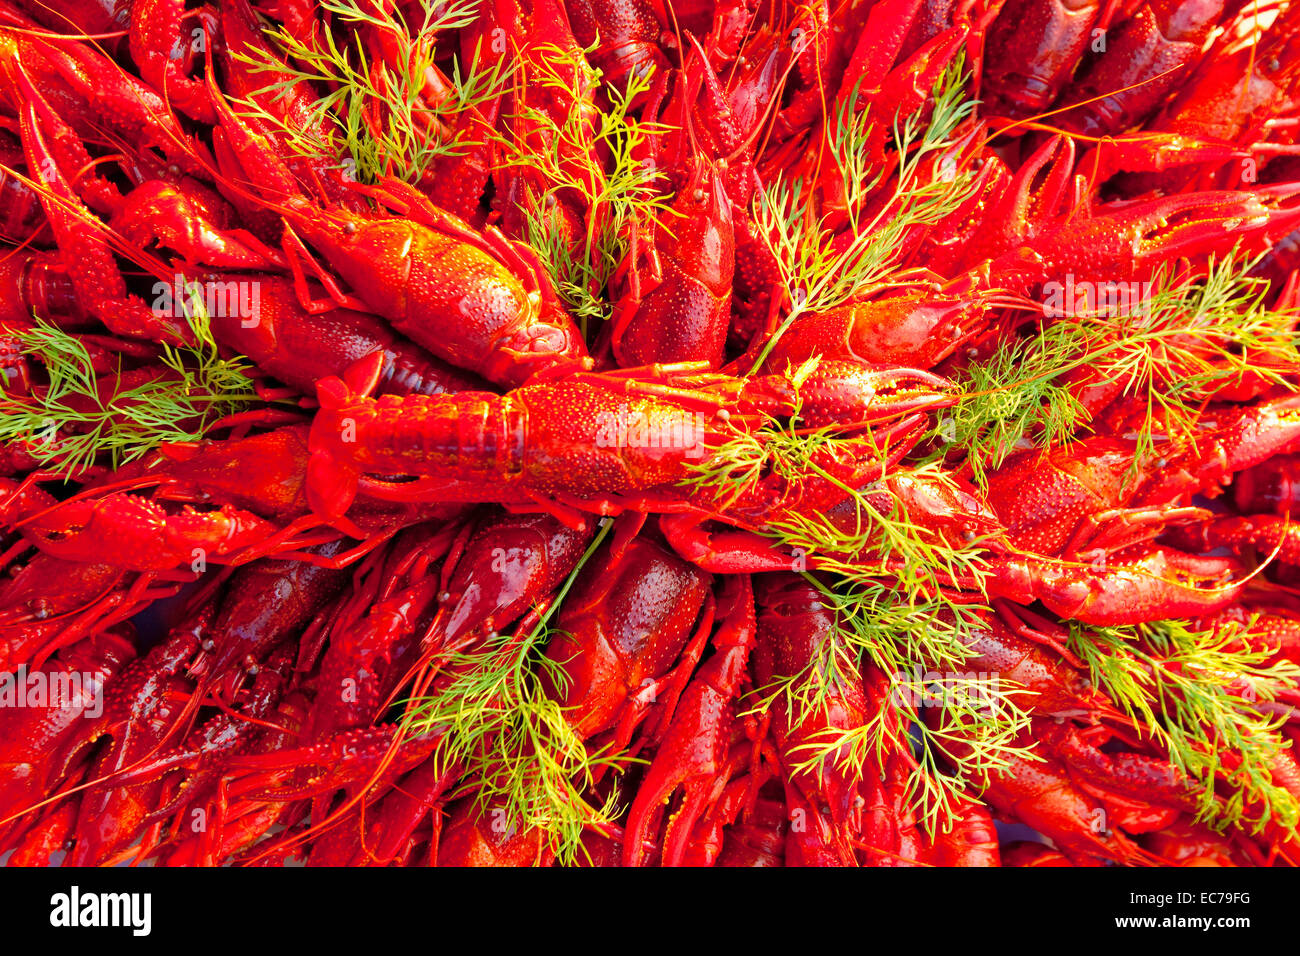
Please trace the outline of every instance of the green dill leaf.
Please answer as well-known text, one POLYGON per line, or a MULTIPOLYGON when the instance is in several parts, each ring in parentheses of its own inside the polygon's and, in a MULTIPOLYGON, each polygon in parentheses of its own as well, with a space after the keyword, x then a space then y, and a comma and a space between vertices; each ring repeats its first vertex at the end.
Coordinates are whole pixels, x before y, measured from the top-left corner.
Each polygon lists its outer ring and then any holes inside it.
POLYGON ((219 420, 251 406, 258 400, 241 358, 221 359, 200 299, 185 304, 186 319, 195 336, 193 346, 163 346, 162 363, 172 373, 117 390, 101 386, 90 354, 78 337, 38 318, 31 329, 17 334, 24 352, 38 361, 47 373, 49 385, 30 394, 0 393, 0 441, 20 444, 47 470, 70 478, 105 457, 112 468, 140 457, 164 443, 200 441, 219 420))
POLYGON ((1293 830, 1300 822, 1300 801, 1272 778, 1273 759, 1291 744, 1278 732, 1286 717, 1270 713, 1259 704, 1274 700, 1282 687, 1296 688, 1300 668, 1286 661, 1267 665, 1270 650, 1246 650, 1252 624, 1198 630, 1186 621, 1168 620, 1126 627, 1087 628, 1073 623, 1068 647, 1088 664, 1094 684, 1104 690, 1133 720, 1137 729, 1167 750, 1173 767, 1201 786, 1198 819, 1218 828, 1237 825, 1259 830, 1271 820, 1293 830), (1233 768, 1222 765, 1225 753, 1240 764, 1233 768), (1229 788, 1227 799, 1216 791, 1216 782, 1229 788))
MULTIPOLYGON (((774 419, 754 430, 735 428, 734 434, 693 467, 694 473, 682 483, 721 513, 763 481, 778 479, 795 484, 812 475, 839 487, 855 512, 851 526, 814 511, 796 510, 771 518, 761 530, 781 550, 801 558, 818 573, 805 575, 834 612, 835 623, 805 669, 757 692, 754 711, 765 711, 781 697, 797 722, 826 708, 835 690, 862 679, 863 667, 872 664, 897 683, 918 669, 956 670, 968 657, 975 633, 983 628, 983 606, 952 597, 948 584, 959 579, 977 593, 987 571, 977 538, 955 546, 910 513, 892 483, 915 481, 942 485, 953 480, 935 464, 893 466, 872 486, 861 490, 839 482, 818 463, 828 454, 886 458, 868 434, 845 437, 834 427, 800 429, 799 372, 792 374, 795 413, 785 422, 774 419)), ((988 775, 1030 754, 1016 739, 1030 720, 1015 698, 1018 689, 972 675, 968 691, 977 689, 987 706, 973 707, 957 702, 929 725, 904 706, 898 712, 917 738, 917 756, 884 707, 864 726, 824 733, 804 746, 802 769, 817 771, 834 762, 840 771, 859 775, 871 770, 870 756, 905 749, 912 761, 905 794, 928 829, 943 825, 944 815, 971 789, 987 784, 988 775)))
POLYGON ((791 308, 753 363, 751 374, 762 366, 777 342, 801 314, 831 310, 890 282, 900 282, 899 258, 903 239, 918 227, 935 223, 954 212, 971 194, 973 174, 937 166, 926 174, 931 154, 949 147, 954 130, 974 110, 974 102, 962 99, 963 66, 959 57, 937 82, 927 124, 924 111, 892 125, 899 166, 888 201, 876 203, 874 194, 884 180, 884 173, 871 171, 870 118, 867 111, 858 109, 858 90, 854 90, 836 116, 831 135, 834 155, 841 177, 848 231, 837 238, 825 217, 818 217, 812 207, 812 188, 801 177, 777 178, 757 196, 753 219, 775 259, 791 308), (869 221, 859 213, 863 208, 879 208, 869 221))
POLYGON ((942 423, 943 452, 965 451, 974 479, 983 485, 988 471, 997 467, 1016 451, 1036 444, 1048 448, 1078 437, 1088 427, 1088 415, 1072 388, 1071 373, 1087 369, 1093 383, 1123 383, 1123 393, 1146 407, 1145 419, 1133 429, 1137 443, 1135 463, 1154 453, 1157 440, 1194 442, 1204 401, 1217 389, 1238 383, 1249 374, 1294 389, 1289 373, 1300 364, 1295 312, 1266 307, 1267 282, 1248 276, 1254 262, 1231 253, 1209 263, 1204 277, 1192 277, 1158 269, 1149 295, 1135 314, 1114 315, 1109 307, 1061 317, 1041 324, 1033 334, 1001 348, 991 358, 969 365, 964 373, 962 398, 942 423))
MULTIPOLYGON (((363 25, 388 39, 399 65, 371 63, 364 49, 340 40, 333 30, 319 30, 310 42, 277 27, 266 31, 271 47, 232 54, 255 69, 283 76, 240 102, 241 112, 274 128, 290 151, 307 158, 341 160, 344 170, 361 182, 372 183, 383 177, 394 177, 414 184, 440 159, 465 155, 469 150, 486 145, 492 131, 473 122, 456 126, 456 121, 473 108, 503 93, 512 69, 503 59, 483 66, 477 54, 467 66, 457 58, 443 88, 430 88, 430 77, 439 76, 437 36, 472 24, 478 15, 480 0, 422 0, 415 4, 399 6, 355 0, 322 0, 316 7, 345 24, 363 25), (256 101, 264 96, 281 96, 298 83, 327 91, 317 98, 309 122, 294 123, 256 101), (408 23, 401 12, 413 9, 421 13, 420 23, 408 23)), ((360 34, 350 31, 342 35, 354 40, 360 34)))
MULTIPOLYGON (((505 134, 497 137, 506 165, 531 172, 544 186, 538 195, 529 197, 525 210, 527 238, 586 335, 591 323, 611 319, 612 307, 607 295, 609 282, 626 257, 633 232, 653 236, 654 226, 669 207, 659 189, 660 171, 635 159, 650 138, 666 134, 668 126, 632 116, 632 103, 654 84, 651 73, 629 75, 623 90, 606 83, 602 89, 608 106, 574 104, 559 121, 546 111, 524 105, 513 118, 532 133, 524 141, 505 134), (559 201, 573 198, 585 211, 586 232, 578 249, 572 249, 559 201)), ((596 88, 602 74, 587 63, 585 52, 544 44, 534 51, 518 80, 539 98, 570 102, 578 91, 596 88)))
POLYGON ((613 524, 607 519, 539 621, 528 634, 488 637, 476 649, 444 655, 438 666, 455 676, 435 694, 407 702, 403 721, 414 734, 430 732, 442 734, 434 758, 444 767, 459 766, 476 785, 475 803, 481 815, 496 813, 505 828, 532 827, 541 830, 561 863, 571 863, 581 851, 581 837, 586 828, 611 822, 615 808, 616 793, 600 807, 590 806, 583 795, 599 766, 623 766, 612 754, 590 752, 576 733, 563 707, 544 693, 542 675, 562 685, 564 667, 540 654, 556 635, 548 624, 587 561, 603 543, 613 524))
POLYGON ((780 698, 796 720, 807 720, 825 712, 836 692, 850 683, 860 681, 865 667, 875 666, 888 680, 888 698, 873 702, 866 723, 855 727, 824 730, 799 747, 798 772, 821 773, 832 767, 859 780, 867 773, 878 773, 892 754, 909 768, 903 795, 927 832, 935 833, 970 792, 986 787, 991 774, 1007 769, 1015 760, 1036 759, 1031 747, 1018 741, 1031 719, 1019 702, 1024 688, 999 676, 962 671, 974 632, 983 628, 980 607, 951 604, 942 598, 905 600, 890 583, 876 582, 848 586, 830 576, 804 574, 834 612, 834 623, 803 670, 757 691, 752 712, 765 712, 780 698), (933 671, 942 675, 943 693, 928 722, 919 711, 935 693, 925 680, 933 671))

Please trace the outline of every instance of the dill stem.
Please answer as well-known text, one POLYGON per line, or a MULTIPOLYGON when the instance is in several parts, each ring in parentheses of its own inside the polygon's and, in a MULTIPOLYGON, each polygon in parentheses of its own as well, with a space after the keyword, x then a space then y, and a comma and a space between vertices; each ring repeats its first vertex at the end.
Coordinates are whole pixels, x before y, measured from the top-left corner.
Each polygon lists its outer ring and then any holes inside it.
POLYGON ((536 625, 527 639, 528 643, 534 642, 544 633, 547 623, 570 591, 580 572, 611 531, 614 523, 613 518, 605 517, 599 521, 599 528, 592 541, 578 560, 570 573, 557 591, 549 605, 539 617, 536 625))

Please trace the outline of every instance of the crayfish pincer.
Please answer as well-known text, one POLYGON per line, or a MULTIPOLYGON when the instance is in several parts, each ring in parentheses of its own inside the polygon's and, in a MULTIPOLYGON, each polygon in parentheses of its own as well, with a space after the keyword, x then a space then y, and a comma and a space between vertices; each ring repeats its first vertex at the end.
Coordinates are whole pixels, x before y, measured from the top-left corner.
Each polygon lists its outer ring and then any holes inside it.
POLYGON ((809 428, 831 427, 849 433, 895 419, 912 424, 917 414, 955 401, 949 382, 927 372, 831 362, 807 367, 797 380, 783 374, 745 379, 703 371, 699 362, 576 376, 526 385, 504 395, 477 392, 368 398, 378 379, 382 360, 374 355, 350 367, 343 379, 329 377, 317 384, 320 409, 312 425, 307 495, 315 513, 337 524, 359 490, 376 497, 397 500, 477 501, 612 513, 635 495, 639 509, 681 511, 691 506, 686 491, 680 486, 729 439, 753 433, 775 418, 796 416, 809 428))

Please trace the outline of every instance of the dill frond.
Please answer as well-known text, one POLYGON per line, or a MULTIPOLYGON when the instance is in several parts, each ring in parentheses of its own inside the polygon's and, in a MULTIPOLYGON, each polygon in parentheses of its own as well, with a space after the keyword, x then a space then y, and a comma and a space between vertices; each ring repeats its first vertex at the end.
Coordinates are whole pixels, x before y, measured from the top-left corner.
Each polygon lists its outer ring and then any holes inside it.
POLYGON ((878 582, 847 587, 831 578, 805 575, 834 612, 834 622, 803 671, 779 680, 758 692, 754 712, 765 712, 779 698, 797 721, 815 718, 844 686, 861 681, 863 666, 873 664, 888 679, 888 698, 872 702, 868 721, 856 727, 824 730, 796 749, 803 756, 795 771, 821 774, 830 770, 860 778, 867 773, 879 773, 890 755, 900 756, 908 771, 903 795, 927 831, 934 834, 968 793, 987 787, 989 775, 1009 768, 1014 760, 1038 759, 1018 738, 1029 727, 1030 717, 1018 702, 1024 688, 1000 676, 964 671, 970 634, 982 626, 979 607, 953 606, 941 599, 906 601, 892 585, 878 582), (936 693, 928 679, 940 677, 941 696, 927 706, 936 693), (931 719, 922 718, 921 707, 926 706, 931 719))
POLYGON ((1242 642, 1250 627, 1196 630, 1186 621, 1168 620, 1126 627, 1085 628, 1073 623, 1068 647, 1088 664, 1094 684, 1104 690, 1134 721, 1140 731, 1168 751, 1171 765, 1201 787, 1198 819, 1219 829, 1233 824, 1259 830, 1272 819, 1293 830, 1300 821, 1300 801, 1274 781, 1270 767, 1274 758, 1291 744, 1278 732, 1286 717, 1269 713, 1258 705, 1275 699, 1280 688, 1296 686, 1300 668, 1286 661, 1265 666, 1269 650, 1249 651, 1242 642), (1225 752, 1240 760, 1236 767, 1223 762, 1225 752), (1226 798, 1216 791, 1216 781, 1231 790, 1226 798))
MULTIPOLYGON (((908 769, 902 797, 929 835, 950 828, 952 816, 971 793, 987 788, 991 775, 1007 770, 1017 760, 1036 760, 1032 745, 1017 742, 1031 720, 996 682, 983 678, 949 679, 943 706, 932 709, 938 720, 928 724, 907 706, 891 702, 880 708, 863 725, 843 731, 829 729, 798 748, 806 757, 793 768, 799 773, 817 773, 833 766, 840 772, 861 776, 882 767, 890 754, 899 755, 908 769)), ((929 689, 904 687, 899 696, 924 695, 929 689)))
MULTIPOLYGON (((944 585, 960 579, 977 591, 987 568, 976 538, 955 546, 910 511, 895 489, 902 480, 943 484, 953 479, 935 464, 893 466, 875 483, 859 490, 840 481, 819 463, 829 458, 863 456, 883 462, 887 451, 875 445, 870 434, 844 437, 834 428, 800 429, 800 369, 791 373, 795 413, 786 421, 772 420, 752 432, 740 429, 699 463, 684 484, 723 511, 760 482, 776 478, 794 485, 812 475, 838 487, 855 509, 852 523, 809 510, 791 510, 767 521, 762 530, 782 551, 803 556, 816 575, 805 573, 836 620, 804 669, 757 693, 754 711, 765 712, 781 697, 798 723, 825 710, 837 690, 862 680, 863 666, 873 664, 897 683, 918 669, 956 671, 969 658, 975 632, 983 628, 980 605, 953 599, 944 585)), ((928 725, 905 703, 898 706, 898 719, 914 725, 915 743, 899 738, 888 704, 863 726, 826 732, 804 746, 802 769, 819 772, 835 765, 839 772, 861 775, 870 769, 869 757, 906 747, 910 768, 905 795, 927 827, 939 825, 969 787, 986 785, 988 776, 1027 752, 1015 739, 1028 725, 1028 714, 1015 702, 1017 688, 972 675, 968 691, 979 690, 980 707, 957 700, 928 725)))
POLYGON ((952 145, 951 136, 962 121, 971 115, 975 102, 962 99, 963 67, 959 57, 937 82, 927 123, 925 111, 893 123, 893 139, 899 163, 891 194, 883 204, 873 203, 873 194, 881 185, 884 172, 872 172, 869 114, 858 109, 858 90, 853 91, 835 117, 831 149, 839 170, 848 225, 847 234, 836 237, 826 218, 814 215, 812 185, 800 177, 776 179, 758 195, 754 215, 759 233, 775 258, 791 309, 752 365, 751 374, 762 366, 779 340, 800 315, 836 308, 892 280, 899 281, 899 259, 904 238, 919 226, 934 224, 958 209, 971 193, 973 174, 935 167, 926 173, 931 155, 952 145), (869 221, 860 214, 863 208, 880 209, 869 221))
POLYGON ((477 784, 476 805, 481 814, 497 813, 505 828, 533 827, 542 831, 560 862, 571 863, 581 851, 581 836, 587 827, 611 822, 616 795, 600 807, 589 806, 584 795, 598 766, 618 764, 612 755, 589 752, 567 718, 564 708, 545 694, 543 675, 559 688, 564 682, 563 666, 541 655, 556 633, 547 625, 584 566, 603 542, 613 524, 607 519, 537 624, 528 634, 491 637, 475 650, 446 655, 439 665, 456 675, 433 696, 408 701, 403 719, 413 734, 434 733, 442 736, 434 757, 444 767, 458 766, 477 784))
POLYGON ((344 171, 360 182, 371 183, 386 175, 416 184, 439 159, 457 157, 487 143, 491 129, 474 132, 454 127, 457 116, 503 93, 512 68, 502 59, 480 66, 478 55, 466 66, 457 58, 443 89, 429 89, 429 77, 441 75, 437 65, 437 34, 470 26, 477 19, 480 0, 424 0, 408 5, 378 4, 364 0, 321 0, 317 8, 344 24, 359 26, 388 37, 401 63, 374 64, 363 49, 341 42, 331 30, 318 31, 324 47, 300 39, 282 28, 267 29, 266 36, 284 55, 270 49, 232 55, 256 69, 288 77, 260 89, 240 103, 241 111, 278 131, 288 149, 304 157, 340 160, 344 171), (300 82, 324 91, 316 100, 308 123, 292 123, 256 102, 258 97, 283 95, 300 82), (421 22, 408 24, 401 10, 417 10, 421 22))
POLYGON ((20 443, 46 470, 71 478, 105 456, 112 468, 135 459, 165 443, 200 441, 217 421, 250 406, 258 400, 242 360, 220 358, 201 299, 196 298, 183 305, 187 321, 194 334, 193 346, 163 346, 162 363, 175 374, 117 390, 103 388, 97 377, 91 355, 78 337, 38 318, 31 329, 17 334, 24 352, 41 362, 48 376, 48 387, 32 395, 0 394, 0 441, 20 443))
MULTIPOLYGON (((836 481, 817 465, 816 459, 824 455, 851 454, 879 451, 864 438, 846 437, 835 424, 814 429, 798 428, 802 403, 798 393, 798 384, 820 360, 815 358, 800 368, 787 373, 795 394, 793 412, 786 421, 770 418, 756 429, 732 428, 727 440, 711 449, 706 459, 688 464, 691 474, 680 482, 683 487, 710 496, 719 510, 726 510, 744 495, 753 492, 767 474, 795 485, 811 472, 836 481)), ((841 485, 848 494, 855 490, 841 485)))
POLYGON ((975 480, 980 483, 1013 452, 1032 443, 1048 448, 1079 436, 1088 426, 1087 412, 1071 389, 1069 374, 1088 368, 1095 382, 1123 382, 1124 394, 1145 407, 1145 419, 1134 430, 1137 443, 1135 461, 1153 453, 1157 440, 1194 441, 1204 401, 1215 389, 1230 386, 1251 374, 1294 389, 1286 374, 1300 365, 1300 334, 1295 329, 1296 313, 1266 307, 1267 282, 1248 277, 1254 261, 1239 258, 1235 251, 1219 260, 1210 259, 1204 277, 1192 278, 1162 267, 1153 278, 1151 294, 1137 315, 1115 316, 1094 312, 1060 318, 1040 326, 1034 334, 1002 348, 990 358, 966 368, 961 399, 943 423, 943 440, 965 451, 975 480))
MULTIPOLYGON (((650 236, 659 217, 668 210, 668 201, 658 190, 662 172, 634 158, 649 139, 669 130, 660 123, 631 116, 632 103, 653 85, 653 76, 629 74, 625 90, 607 84, 602 88, 609 108, 569 109, 562 121, 539 109, 524 104, 515 118, 535 133, 524 142, 499 135, 506 165, 532 170, 545 185, 541 194, 532 198, 525 212, 528 243, 536 250, 562 298, 586 334, 591 322, 609 320, 613 308, 607 296, 609 282, 625 258, 634 230, 650 236), (557 198, 574 196, 586 211, 586 230, 578 255, 571 247, 557 198)), ((543 44, 522 70, 518 80, 541 99, 551 96, 562 103, 573 98, 575 90, 594 89, 601 81, 601 72, 590 66, 583 52, 543 44)))
POLYGON ((834 426, 801 430, 797 411, 786 423, 773 419, 753 431, 738 429, 699 462, 689 464, 692 474, 680 484, 712 502, 716 511, 725 512, 762 481, 782 480, 795 498, 799 484, 813 477, 841 490, 853 512, 851 522, 842 515, 836 520, 815 510, 774 508, 762 531, 786 550, 814 559, 819 569, 833 572, 849 583, 868 582, 885 573, 897 581, 900 589, 917 599, 942 593, 942 585, 958 579, 979 587, 986 565, 976 537, 955 547, 919 516, 913 516, 895 489, 899 482, 927 483, 937 487, 952 486, 953 480, 937 463, 895 465, 866 488, 851 487, 822 465, 822 461, 861 458, 884 460, 887 451, 874 443, 870 434, 843 437, 834 426))

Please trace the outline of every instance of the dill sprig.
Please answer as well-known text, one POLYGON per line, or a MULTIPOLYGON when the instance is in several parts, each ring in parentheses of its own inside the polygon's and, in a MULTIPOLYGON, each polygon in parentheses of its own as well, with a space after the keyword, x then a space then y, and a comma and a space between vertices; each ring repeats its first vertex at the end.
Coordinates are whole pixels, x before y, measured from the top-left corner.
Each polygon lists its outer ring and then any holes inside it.
POLYGON ((1265 666, 1270 650, 1247 650, 1250 625, 1198 630, 1185 621, 1169 620, 1124 627, 1086 628, 1073 622, 1068 647, 1088 664, 1094 685, 1102 688, 1134 721, 1139 730, 1168 751, 1171 764, 1191 781, 1201 784, 1197 818, 1220 829, 1232 825, 1252 827, 1256 832, 1272 819, 1293 830, 1300 821, 1300 801, 1272 779, 1271 762, 1291 745, 1279 732, 1286 716, 1271 714, 1258 705, 1275 699, 1280 688, 1296 686, 1300 668, 1286 661, 1265 666), (1229 752, 1241 761, 1235 766, 1223 762, 1222 755, 1229 752), (1226 798, 1216 791, 1216 781, 1232 790, 1226 798))
POLYGON ((854 516, 851 529, 817 511, 792 511, 770 522, 767 528, 787 547, 817 558, 818 568, 833 572, 846 581, 860 583, 887 573, 901 590, 919 599, 941 595, 944 586, 957 580, 978 591, 987 573, 987 563, 976 537, 956 547, 936 529, 926 525, 923 518, 912 515, 896 487, 903 482, 927 483, 937 487, 951 484, 954 479, 935 463, 894 465, 882 479, 862 489, 849 489, 854 516))
POLYGON ((458 766, 477 784, 476 807, 483 816, 494 812, 507 830, 532 826, 542 831, 560 863, 572 862, 581 851, 581 838, 585 828, 612 822, 615 796, 599 809, 588 805, 584 796, 598 767, 617 763, 609 754, 590 753, 566 716, 566 709, 543 691, 543 676, 562 691, 566 679, 562 663, 551 661, 541 653, 556 634, 547 624, 587 562, 602 544, 613 523, 604 518, 603 525, 534 628, 526 634, 490 637, 474 650, 446 655, 439 664, 455 675, 433 695, 408 701, 403 719, 412 734, 434 733, 442 736, 433 757, 444 767, 458 766))
POLYGON ((1150 297, 1130 315, 1106 315, 1103 309, 1060 318, 1039 326, 1036 333, 1000 349, 991 357, 965 369, 962 399, 940 424, 939 437, 966 450, 974 479, 982 484, 987 474, 1030 440, 1047 448, 1076 437, 1088 424, 1087 412, 1074 393, 1068 375, 1086 368, 1093 383, 1123 382, 1124 394, 1145 405, 1145 419, 1136 429, 1136 461, 1151 454, 1160 439, 1196 441, 1197 423, 1206 396, 1251 374, 1294 388, 1285 376, 1300 365, 1295 312, 1268 308, 1264 301, 1268 283, 1248 275, 1255 261, 1239 259, 1235 250, 1220 260, 1210 259, 1204 277, 1194 278, 1162 266, 1152 279, 1150 297))
POLYGON ((886 698, 872 701, 867 722, 855 727, 823 730, 795 749, 803 754, 795 771, 821 774, 832 768, 842 774, 880 773, 890 755, 899 756, 908 771, 902 794, 929 833, 949 826, 952 813, 970 791, 985 788, 991 774, 1007 769, 1017 759, 1035 759, 1031 747, 1016 741, 1030 725, 1030 716, 1016 700, 1025 692, 1019 685, 997 675, 962 670, 971 653, 965 647, 973 631, 981 627, 980 607, 953 605, 942 599, 905 599, 892 583, 875 582, 853 585, 805 573, 835 617, 803 671, 783 678, 762 689, 755 711, 765 711, 778 699, 783 699, 789 712, 805 720, 824 712, 842 688, 861 681, 864 663, 873 664, 887 680, 886 698), (924 706, 930 716, 927 721, 920 712, 924 706))
POLYGON ((91 355, 79 337, 37 317, 30 329, 16 334, 24 352, 43 364, 49 385, 35 394, 0 394, 0 443, 18 442, 46 470, 72 478, 106 455, 112 468, 135 459, 165 443, 201 441, 218 421, 258 400, 241 358, 221 359, 200 297, 180 302, 193 336, 193 345, 163 345, 160 362, 175 375, 160 377, 126 388, 105 387, 105 382, 97 375, 91 355))
POLYGON ((233 55, 256 69, 287 76, 240 102, 244 113, 277 129, 288 149, 305 157, 342 158, 344 172, 367 184, 388 176, 416 184, 438 159, 464 156, 470 149, 485 145, 492 131, 488 127, 476 133, 452 123, 459 115, 501 94, 512 70, 503 58, 480 68, 478 52, 467 69, 457 58, 443 89, 430 89, 430 77, 442 77, 436 62, 438 33, 470 26, 477 19, 480 0, 419 0, 414 4, 380 4, 363 0, 321 0, 316 8, 353 28, 346 35, 355 39, 359 25, 387 38, 400 63, 373 63, 363 49, 340 42, 332 30, 317 31, 318 41, 304 40, 279 27, 264 31, 285 55, 266 49, 233 55), (315 101, 309 123, 291 123, 255 101, 266 94, 284 95, 299 82, 325 90, 315 101), (408 23, 401 10, 418 10, 419 22, 408 23))
POLYGON ((602 73, 590 65, 583 51, 542 44, 519 70, 515 81, 525 90, 514 118, 534 133, 525 140, 498 136, 506 165, 532 170, 546 186, 525 208, 526 238, 555 282, 556 288, 586 333, 591 322, 608 320, 613 312, 606 287, 626 256, 633 231, 648 235, 668 206, 657 186, 663 173, 635 158, 650 137, 664 134, 667 126, 631 115, 632 103, 653 85, 652 73, 631 74, 623 91, 607 84, 602 88, 606 104, 566 110, 562 121, 528 103, 550 99, 563 103, 573 99, 576 91, 595 89, 600 83, 602 73), (559 200, 573 196, 585 210, 586 229, 578 255, 574 252, 559 200))
POLYGON ((710 449, 709 455, 701 461, 689 463, 690 475, 681 482, 683 487, 710 494, 719 510, 727 510, 742 496, 755 490, 766 474, 796 484, 811 472, 829 478, 850 494, 855 491, 832 478, 816 464, 816 458, 826 455, 880 452, 864 438, 846 437, 836 424, 815 428, 799 428, 803 403, 800 390, 822 361, 814 356, 797 367, 788 366, 782 374, 790 384, 793 397, 791 413, 786 420, 769 415, 758 428, 730 427, 728 440, 710 449))
POLYGON ((776 505, 761 530, 784 548, 851 582, 867 582, 884 573, 896 579, 903 590, 917 598, 942 594, 942 585, 961 579, 978 588, 986 572, 977 537, 956 546, 911 513, 896 488, 909 481, 957 491, 952 477, 936 463, 893 465, 877 480, 862 488, 850 486, 823 463, 856 459, 885 461, 889 450, 875 442, 871 433, 845 436, 833 425, 816 428, 801 428, 799 386, 818 361, 814 358, 796 370, 786 370, 795 394, 792 415, 785 421, 771 417, 755 430, 733 427, 727 440, 714 447, 701 461, 688 464, 692 474, 680 483, 711 502, 717 511, 724 512, 762 483, 778 480, 786 485, 785 497, 797 501, 799 487, 811 478, 822 480, 842 492, 853 516, 835 519, 812 508, 784 509, 776 505))
POLYGON ((851 523, 801 508, 768 521, 762 531, 782 549, 819 572, 804 576, 819 590, 835 621, 805 668, 760 691, 754 710, 765 711, 783 697, 796 723, 825 711, 837 690, 861 681, 864 663, 876 664, 899 692, 898 720, 912 727, 916 745, 883 716, 889 704, 862 726, 825 732, 802 747, 805 758, 798 769, 819 772, 831 767, 859 775, 871 769, 870 758, 906 749, 910 769, 904 793, 928 829, 941 824, 968 788, 986 785, 989 775, 1028 753, 1015 739, 1028 724, 1028 714, 1015 702, 1016 687, 988 676, 952 677, 964 686, 929 723, 921 720, 906 691, 916 670, 956 672, 968 658, 975 633, 983 628, 981 606, 951 597, 945 586, 958 579, 978 590, 987 571, 977 538, 954 545, 912 513, 895 489, 908 480, 943 486, 953 479, 935 464, 893 465, 879 480, 864 488, 850 487, 820 463, 864 454, 883 462, 887 452, 866 435, 843 437, 833 428, 801 429, 799 386, 816 367, 816 360, 787 372, 794 390, 793 414, 785 421, 773 418, 753 432, 740 429, 699 463, 684 484, 713 499, 721 513, 760 482, 776 479, 795 484, 813 475, 840 489, 854 508, 851 523))
POLYGON ((848 232, 837 237, 828 218, 815 215, 813 184, 800 177, 778 177, 758 194, 754 216, 759 232, 775 258, 789 304, 789 312, 759 354, 751 371, 761 368, 777 342, 800 315, 835 308, 891 281, 900 281, 899 260, 905 237, 919 226, 932 225, 957 210, 970 195, 974 176, 969 170, 958 171, 930 162, 931 154, 951 147, 954 130, 973 112, 974 102, 963 99, 963 64, 959 56, 935 85, 932 108, 902 119, 895 117, 892 130, 899 163, 889 198, 878 204, 873 195, 884 179, 885 170, 873 170, 870 111, 859 110, 859 94, 856 88, 837 112, 831 133, 832 155, 840 174, 848 232), (879 209, 869 220, 862 215, 862 209, 879 209))

